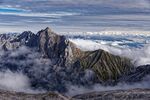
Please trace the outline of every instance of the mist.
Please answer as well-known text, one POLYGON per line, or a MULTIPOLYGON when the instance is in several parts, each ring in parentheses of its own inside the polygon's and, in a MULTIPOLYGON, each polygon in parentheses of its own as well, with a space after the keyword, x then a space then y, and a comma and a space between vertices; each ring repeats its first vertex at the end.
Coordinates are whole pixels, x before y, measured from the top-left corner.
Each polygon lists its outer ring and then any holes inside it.
POLYGON ((30 87, 29 78, 22 73, 20 72, 11 72, 10 70, 6 70, 2 72, 1 70, 0 75, 0 87, 1 89, 12 90, 22 91, 23 90, 31 88, 30 87))
POLYGON ((121 83, 121 82, 114 86, 103 86, 100 84, 94 84, 93 86, 89 87, 78 86, 72 85, 68 85, 68 93, 67 91, 66 95, 71 96, 75 96, 75 95, 87 93, 94 92, 106 91, 113 90, 124 90, 131 89, 140 88, 145 89, 143 88, 147 89, 145 88, 150 88, 150 77, 149 75, 147 76, 143 79, 143 81, 136 83, 121 83))
POLYGON ((55 91, 63 93, 67 91, 67 84, 91 84, 91 82, 89 81, 94 73, 92 71, 88 70, 84 71, 80 73, 75 73, 75 69, 76 71, 78 69, 70 68, 68 66, 68 68, 60 66, 55 65, 55 62, 53 62, 53 59, 43 58, 43 54, 39 53, 37 49, 31 48, 33 49, 23 46, 20 47, 14 50, 3 51, 1 48, 0 53, 0 71, 1 69, 0 76, 0 88, 2 89, 27 92, 33 92, 37 93, 38 92, 55 91))

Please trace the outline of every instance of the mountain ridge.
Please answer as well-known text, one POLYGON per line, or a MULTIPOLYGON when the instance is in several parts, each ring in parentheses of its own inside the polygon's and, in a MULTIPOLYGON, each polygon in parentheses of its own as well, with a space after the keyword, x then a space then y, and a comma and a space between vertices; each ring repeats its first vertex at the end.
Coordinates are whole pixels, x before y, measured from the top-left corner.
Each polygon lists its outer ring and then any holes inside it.
POLYGON ((57 91, 62 93, 67 91, 66 84, 68 83, 74 85, 88 86, 99 83, 99 84, 106 85, 116 85, 118 82, 123 81, 128 82, 134 80, 133 78, 126 78, 135 73, 139 74, 144 72, 145 73, 140 76, 141 81, 146 75, 150 74, 145 71, 148 67, 148 70, 150 70, 148 65, 147 68, 143 68, 141 72, 137 71, 132 71, 136 69, 129 59, 124 57, 114 55, 101 49, 93 51, 83 51, 65 37, 65 36, 57 34, 47 27, 47 28, 40 31, 36 34, 33 33, 29 31, 26 31, 12 38, 4 38, 7 36, 3 35, 0 35, 0 44, 5 53, 3 57, 2 58, 7 60, 1 62, 1 64, 5 67, 0 67, 0 70, 7 69, 15 71, 21 71, 30 78, 31 86, 34 90, 35 89, 39 87, 46 90, 51 91, 57 91), (14 57, 11 56, 11 52, 18 51, 22 46, 29 50, 26 54, 26 51, 19 55, 14 57), (34 59, 39 59, 40 65, 36 65, 34 59), (86 74, 90 73, 88 72, 93 73, 91 77, 86 74), (17 62, 22 62, 24 63, 20 66, 21 65, 17 62), (10 61, 17 61, 16 63, 12 62, 10 61), (39 77, 36 75, 40 74, 40 76, 39 77), (39 56, 34 56, 38 54, 39 56), (36 58, 34 58, 30 57, 32 56, 36 58), (25 63, 28 61, 30 63, 25 63), (34 69, 38 69, 39 73, 38 71, 34 69), (45 72, 43 71, 41 70, 45 70, 45 72))

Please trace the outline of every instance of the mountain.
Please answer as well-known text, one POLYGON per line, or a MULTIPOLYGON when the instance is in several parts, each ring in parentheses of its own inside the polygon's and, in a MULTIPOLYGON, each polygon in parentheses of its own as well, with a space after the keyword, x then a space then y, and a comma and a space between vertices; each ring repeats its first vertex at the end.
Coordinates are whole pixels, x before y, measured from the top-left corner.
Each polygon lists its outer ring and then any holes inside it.
POLYGON ((134 80, 141 81, 147 75, 149 75, 149 70, 150 70, 149 66, 145 67, 139 66, 141 67, 134 67, 129 58, 121 57, 110 53, 100 49, 93 51, 84 51, 79 48, 73 43, 66 38, 65 36, 57 34, 47 27, 47 28, 42 30, 35 34, 29 31, 26 31, 20 34, 14 35, 0 34, 0 41, 1 51, 3 51, 3 54, 1 54, 0 65, 0 69, 1 71, 9 69, 14 72, 22 72, 29 77, 32 89, 43 89, 49 91, 57 91, 63 93, 68 92, 67 85, 69 84, 73 85, 86 86, 91 86, 94 84, 99 83, 103 85, 114 85, 121 81, 129 82, 135 79, 133 77, 138 77, 134 80))

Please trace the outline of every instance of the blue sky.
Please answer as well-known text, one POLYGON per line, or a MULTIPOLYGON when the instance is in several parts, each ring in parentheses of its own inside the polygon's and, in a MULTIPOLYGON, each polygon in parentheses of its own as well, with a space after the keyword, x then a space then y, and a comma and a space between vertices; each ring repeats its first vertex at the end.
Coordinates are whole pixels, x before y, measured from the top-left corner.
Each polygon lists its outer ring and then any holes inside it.
POLYGON ((150 0, 1 0, 0 3, 0 32, 19 31, 30 30, 34 31, 39 30, 48 26, 53 28, 54 30, 59 32, 60 31, 66 32, 73 31, 99 31, 116 30, 120 31, 121 30, 131 30, 150 31, 150 0))

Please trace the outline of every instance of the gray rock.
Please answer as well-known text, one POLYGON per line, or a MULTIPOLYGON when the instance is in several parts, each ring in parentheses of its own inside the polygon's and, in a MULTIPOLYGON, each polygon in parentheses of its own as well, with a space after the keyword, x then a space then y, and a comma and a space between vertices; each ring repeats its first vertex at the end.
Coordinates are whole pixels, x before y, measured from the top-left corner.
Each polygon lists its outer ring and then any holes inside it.
POLYGON ((34 94, 30 93, 26 93, 10 91, 0 90, 0 100, 150 100, 150 90, 148 89, 133 89, 131 90, 114 90, 110 91, 96 92, 89 93, 77 95, 72 97, 68 97, 60 94, 58 93, 51 92, 43 93, 34 94))
POLYGON ((73 97, 72 100, 150 100, 150 89, 133 89, 131 90, 115 90, 111 91, 97 92, 89 93, 85 94, 81 94, 73 97))
POLYGON ((28 93, 18 92, 10 91, 0 90, 0 100, 69 100, 66 96, 60 95, 62 94, 51 92, 41 94, 43 93, 40 93, 36 94, 28 93))

